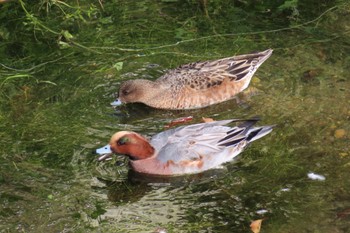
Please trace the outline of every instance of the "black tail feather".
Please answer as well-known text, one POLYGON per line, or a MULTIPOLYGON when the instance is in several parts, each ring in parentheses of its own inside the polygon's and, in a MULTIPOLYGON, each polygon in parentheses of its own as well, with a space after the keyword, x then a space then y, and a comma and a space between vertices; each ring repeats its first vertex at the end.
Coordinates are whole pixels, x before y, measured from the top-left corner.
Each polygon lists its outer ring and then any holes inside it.
POLYGON ((248 144, 249 143, 262 137, 271 132, 273 126, 264 126, 260 127, 252 128, 255 123, 261 119, 257 116, 245 121, 241 124, 232 128, 231 130, 227 131, 227 136, 226 136, 218 141, 220 147, 221 146, 233 146, 245 140, 248 144))

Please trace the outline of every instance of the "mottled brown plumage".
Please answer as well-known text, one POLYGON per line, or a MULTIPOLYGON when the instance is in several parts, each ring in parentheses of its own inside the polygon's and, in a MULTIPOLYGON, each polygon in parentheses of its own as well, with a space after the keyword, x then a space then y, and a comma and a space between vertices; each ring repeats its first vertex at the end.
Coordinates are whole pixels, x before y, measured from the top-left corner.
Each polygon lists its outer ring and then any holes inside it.
POLYGON ((273 50, 269 49, 266 51, 230 57, 212 61, 190 63, 169 71, 158 79, 153 81, 142 79, 129 80, 121 84, 119 92, 119 98, 117 101, 123 103, 130 103, 139 102, 155 108, 168 109, 192 109, 204 107, 231 99, 237 94, 247 88, 253 75, 262 63, 271 56, 273 50))

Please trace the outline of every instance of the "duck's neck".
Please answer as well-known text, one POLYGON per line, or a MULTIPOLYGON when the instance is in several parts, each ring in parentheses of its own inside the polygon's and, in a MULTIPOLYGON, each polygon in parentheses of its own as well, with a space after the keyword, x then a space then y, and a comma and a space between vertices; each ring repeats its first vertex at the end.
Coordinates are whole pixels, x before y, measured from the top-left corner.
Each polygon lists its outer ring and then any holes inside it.
POLYGON ((159 96, 163 88, 162 85, 156 82, 149 80, 142 79, 135 80, 135 83, 136 81, 138 85, 142 86, 141 92, 142 94, 142 101, 140 102, 147 102, 147 103, 155 99, 158 99, 162 96, 159 96))

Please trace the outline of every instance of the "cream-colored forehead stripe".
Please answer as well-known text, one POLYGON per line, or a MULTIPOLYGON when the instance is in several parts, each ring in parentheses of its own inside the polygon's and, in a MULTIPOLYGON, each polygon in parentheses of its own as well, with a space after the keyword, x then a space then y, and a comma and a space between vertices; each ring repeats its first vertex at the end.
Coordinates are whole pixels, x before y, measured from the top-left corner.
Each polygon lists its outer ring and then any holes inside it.
POLYGON ((131 131, 120 131, 116 133, 111 137, 111 141, 114 141, 119 139, 125 135, 132 133, 131 131))

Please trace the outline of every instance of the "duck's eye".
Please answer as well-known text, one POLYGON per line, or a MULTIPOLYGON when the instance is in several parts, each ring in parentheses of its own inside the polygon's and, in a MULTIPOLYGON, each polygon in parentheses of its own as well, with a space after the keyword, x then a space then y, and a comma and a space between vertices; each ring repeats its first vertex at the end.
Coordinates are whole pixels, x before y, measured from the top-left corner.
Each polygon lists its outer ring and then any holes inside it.
POLYGON ((130 94, 130 91, 128 90, 124 90, 122 91, 123 95, 127 95, 130 94))
POLYGON ((125 145, 129 140, 127 137, 123 137, 121 138, 117 141, 117 145, 120 146, 125 145))

